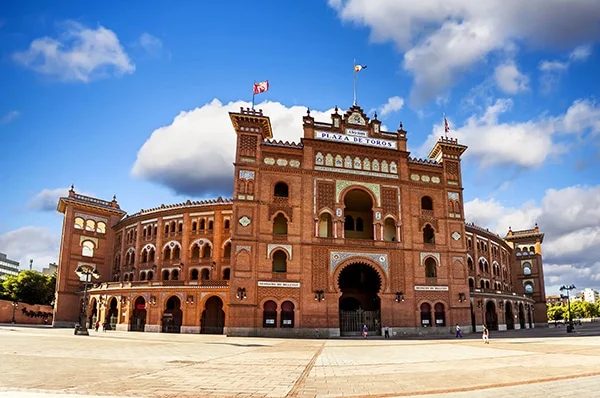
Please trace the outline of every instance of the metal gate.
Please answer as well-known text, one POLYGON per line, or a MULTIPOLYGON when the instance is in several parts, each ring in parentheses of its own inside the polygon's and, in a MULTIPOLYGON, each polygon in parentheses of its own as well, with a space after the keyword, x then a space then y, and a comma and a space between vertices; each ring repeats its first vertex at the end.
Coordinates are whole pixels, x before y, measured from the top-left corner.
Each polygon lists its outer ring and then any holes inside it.
POLYGON ((340 310, 340 332, 341 336, 360 336, 362 331, 363 325, 367 326, 369 335, 381 335, 380 316, 380 310, 371 311, 367 311, 360 309, 357 310, 349 311, 340 310))

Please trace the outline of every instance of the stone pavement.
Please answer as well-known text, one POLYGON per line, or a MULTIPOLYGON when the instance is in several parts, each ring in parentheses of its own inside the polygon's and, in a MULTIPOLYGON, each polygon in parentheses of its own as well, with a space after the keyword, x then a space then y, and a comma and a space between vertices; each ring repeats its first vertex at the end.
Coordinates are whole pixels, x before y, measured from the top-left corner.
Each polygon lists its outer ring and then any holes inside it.
POLYGON ((491 333, 491 344, 484 345, 478 335, 459 339, 444 338, 400 339, 385 340, 380 338, 323 340, 309 340, 262 338, 228 338, 224 336, 113 332, 93 333, 88 337, 74 336, 71 330, 0 325, 0 398, 85 397, 107 396, 118 397, 336 397, 340 396, 369 397, 511 397, 522 394, 531 397, 561 397, 589 391, 600 391, 600 324, 580 327, 577 334, 566 334, 564 329, 540 329, 491 333))

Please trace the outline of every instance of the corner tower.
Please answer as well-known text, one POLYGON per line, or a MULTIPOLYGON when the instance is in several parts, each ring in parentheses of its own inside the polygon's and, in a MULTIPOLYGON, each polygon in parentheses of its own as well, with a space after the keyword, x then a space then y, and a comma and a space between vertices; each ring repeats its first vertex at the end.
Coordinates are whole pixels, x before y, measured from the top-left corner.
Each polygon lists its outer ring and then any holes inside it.
POLYGON ((83 289, 83 285, 75 271, 79 265, 92 265, 100 274, 100 279, 96 282, 110 281, 112 268, 111 263, 112 255, 115 245, 113 227, 126 213, 120 209, 115 196, 111 202, 82 195, 76 193, 72 185, 67 197, 63 197, 59 199, 57 210, 64 214, 57 278, 57 283, 53 327, 71 327, 78 321, 81 308, 80 294, 83 289))

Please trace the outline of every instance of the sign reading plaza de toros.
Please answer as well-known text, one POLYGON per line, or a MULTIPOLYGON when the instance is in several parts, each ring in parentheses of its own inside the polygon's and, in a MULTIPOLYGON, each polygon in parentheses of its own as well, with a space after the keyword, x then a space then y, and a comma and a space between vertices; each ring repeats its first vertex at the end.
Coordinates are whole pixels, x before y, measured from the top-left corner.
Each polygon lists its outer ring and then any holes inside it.
POLYGON ((375 147, 391 149, 397 149, 397 142, 395 141, 365 136, 364 132, 350 129, 346 129, 346 134, 333 133, 322 131, 315 131, 315 139, 327 140, 331 141, 354 144, 371 146, 375 147), (363 133, 363 134, 356 134, 358 133, 363 133))

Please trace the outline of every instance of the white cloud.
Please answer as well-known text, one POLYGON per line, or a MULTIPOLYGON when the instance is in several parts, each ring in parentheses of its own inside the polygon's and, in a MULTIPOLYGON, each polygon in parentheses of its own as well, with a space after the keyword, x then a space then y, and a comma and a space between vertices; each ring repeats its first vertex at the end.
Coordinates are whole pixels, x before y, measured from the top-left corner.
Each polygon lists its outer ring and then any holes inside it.
POLYGON ((544 60, 540 63, 538 68, 542 73, 540 77, 540 82, 542 91, 547 92, 551 91, 559 82, 561 74, 566 72, 569 69, 573 62, 583 62, 591 55, 592 47, 589 45, 580 45, 570 52, 567 60, 559 61, 561 60, 544 60))
POLYGON ((0 125, 8 124, 9 123, 14 120, 20 116, 20 112, 15 110, 11 110, 13 111, 10 111, 0 118, 0 125))
POLYGON ((531 228, 537 221, 541 232, 546 233, 542 249, 544 257, 546 284, 554 289, 557 284, 574 283, 579 287, 600 287, 600 262, 597 255, 597 249, 600 245, 600 185, 595 186, 572 186, 561 189, 549 189, 539 204, 529 202, 518 208, 505 207, 497 199, 484 200, 477 198, 465 204, 465 213, 468 219, 483 227, 488 227, 503 237, 510 226, 514 230, 531 228))
POLYGON ((382 106, 381 109, 381 117, 385 118, 387 116, 402 109, 402 108, 404 104, 404 99, 398 96, 393 96, 388 99, 387 103, 382 106))
POLYGON ((60 35, 58 39, 48 37, 44 37, 33 40, 27 50, 13 54, 13 59, 20 64, 42 74, 52 76, 64 81, 73 81, 88 82, 95 79, 112 75, 120 76, 126 73, 134 73, 135 66, 121 45, 117 36, 114 32, 100 25, 95 29, 88 28, 76 22, 68 21, 65 25, 65 30, 60 35))
MULTIPOLYGON (((231 195, 233 184, 233 167, 236 139, 236 135, 227 112, 239 112, 240 107, 248 108, 251 103, 240 101, 223 104, 215 98, 212 102, 190 111, 184 111, 177 115, 171 124, 154 130, 151 135, 138 152, 132 171, 134 176, 150 180, 167 186, 179 194, 194 195, 216 195, 220 194, 231 195)), ((264 114, 270 117, 275 140, 299 142, 303 134, 302 117, 306 115, 306 107, 300 106, 287 107, 279 102, 264 102, 255 106, 256 109, 263 109, 264 114)), ((311 115, 317 120, 329 120, 333 109, 323 112, 311 110, 311 115)))
MULTIPOLYGON (((568 108, 566 113, 555 117, 543 116, 538 119, 521 122, 499 122, 499 116, 511 110, 513 103, 510 99, 500 99, 487 107, 483 114, 471 116, 461 127, 453 128, 452 135, 469 147, 464 157, 472 157, 477 159, 482 167, 501 164, 530 168, 541 166, 551 156, 563 153, 568 147, 561 132, 576 135, 600 132, 600 105, 588 100, 577 100, 568 108)), ((418 152, 423 155, 429 151, 443 132, 441 124, 436 127, 418 152)))
POLYGON ((157 57, 161 55, 163 50, 163 45, 162 41, 158 38, 148 33, 143 33, 139 39, 139 44, 150 56, 157 57))
POLYGON ((495 68, 494 75, 498 87, 504 92, 510 94, 515 94, 529 89, 528 85, 529 79, 526 75, 520 72, 514 62, 510 61, 495 68))
POLYGON ((41 271, 43 267, 47 267, 50 262, 58 262, 58 257, 60 246, 60 236, 51 233, 48 229, 42 227, 28 226, 12 231, 8 232, 0 236, 0 252, 7 254, 8 258, 19 261, 21 270, 25 269, 29 269, 29 263, 30 259, 34 259, 33 269, 41 271))
POLYGON ((434 0, 417 2, 410 0, 329 0, 329 5, 336 10, 340 20, 371 28, 371 40, 378 42, 392 41, 404 55, 404 68, 414 75, 415 80, 410 99, 418 104, 430 100, 457 82, 462 74, 475 64, 484 60, 490 52, 497 50, 514 51, 517 43, 548 48, 562 48, 600 39, 600 2, 593 0, 570 2, 562 0, 532 0, 525 2, 517 0, 489 0, 482 2, 467 0, 434 0))
MULTIPOLYGON (((57 206, 59 198, 68 196, 68 192, 70 188, 66 188, 44 189, 35 195, 28 203, 28 207, 35 210, 46 211, 56 211, 57 206)), ((79 194, 90 196, 93 196, 93 194, 78 191, 79 194)))

